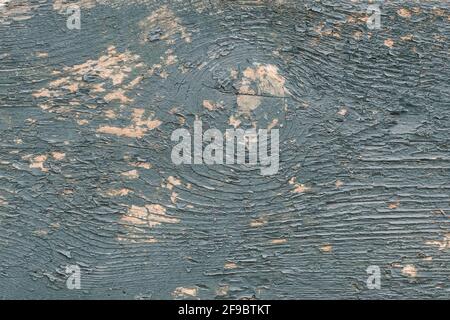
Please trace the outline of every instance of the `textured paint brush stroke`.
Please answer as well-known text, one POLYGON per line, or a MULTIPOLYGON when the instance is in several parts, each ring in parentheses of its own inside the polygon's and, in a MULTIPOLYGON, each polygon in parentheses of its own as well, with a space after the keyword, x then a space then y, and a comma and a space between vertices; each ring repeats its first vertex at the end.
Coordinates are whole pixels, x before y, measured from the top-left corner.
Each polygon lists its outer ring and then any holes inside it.
POLYGON ((0 1, 0 298, 244 299, 351 298, 449 298, 450 254, 450 69, 449 64, 450 4, 446 1, 390 1, 383 4, 380 30, 367 29, 367 1, 304 0, 248 1, 193 0, 189 1, 104 0, 52 1, 0 1), (247 166, 174 166, 170 159, 172 131, 179 128, 191 129, 196 118, 209 128, 275 128, 280 130, 280 169, 277 175, 262 177, 257 169, 247 166), (66 10, 73 2, 82 8, 81 30, 66 29, 66 10), (77 264, 81 269, 81 290, 67 290, 65 266, 77 264), (366 267, 377 264, 381 271, 381 290, 368 290, 366 267))

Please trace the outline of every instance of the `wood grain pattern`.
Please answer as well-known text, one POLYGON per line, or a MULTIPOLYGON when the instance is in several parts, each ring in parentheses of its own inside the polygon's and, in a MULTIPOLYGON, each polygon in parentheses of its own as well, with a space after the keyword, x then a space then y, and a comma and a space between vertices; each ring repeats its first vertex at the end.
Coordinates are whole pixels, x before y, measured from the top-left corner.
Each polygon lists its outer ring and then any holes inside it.
POLYGON ((236 299, 369 298, 450 298, 450 219, 450 108, 449 65, 450 7, 448 1, 384 1, 380 30, 367 29, 367 1, 297 0, 260 1, 64 0, 0 0, 0 298, 236 299), (201 119, 206 127, 224 130, 233 126, 264 128, 271 126, 280 129, 280 170, 275 176, 261 176, 257 169, 242 165, 180 166, 172 165, 170 134, 179 127, 192 129, 194 119, 201 119), (65 265, 81 266, 81 290, 67 290, 65 265), (81 30, 68 30, 66 9, 70 3, 81 7, 81 30), (381 290, 368 290, 366 267, 377 264, 382 271, 381 290), (258 89, 250 96, 243 96, 243 83, 258 89))

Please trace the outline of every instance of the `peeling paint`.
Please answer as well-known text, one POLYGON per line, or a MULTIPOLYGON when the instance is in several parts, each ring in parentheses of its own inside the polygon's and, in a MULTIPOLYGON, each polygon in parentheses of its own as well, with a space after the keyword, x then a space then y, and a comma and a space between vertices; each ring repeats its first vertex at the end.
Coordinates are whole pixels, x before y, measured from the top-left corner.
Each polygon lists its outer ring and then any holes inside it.
POLYGON ((170 217, 166 215, 166 209, 162 206, 158 204, 150 204, 143 207, 132 205, 127 214, 122 217, 121 220, 122 222, 140 225, 145 224, 150 227, 154 227, 163 223, 179 223, 180 220, 176 218, 170 217))
POLYGON ((403 275, 414 278, 417 276, 417 270, 415 266, 413 265, 405 265, 402 269, 401 271, 403 275))
POLYGON ((196 297, 198 293, 198 288, 194 287, 178 287, 173 291, 172 295, 175 297, 196 297))
POLYGON ((63 1, 0 0, 0 28, 2 43, 0 53, 0 129, 3 138, 0 159, 0 278, 1 298, 36 299, 137 299, 384 299, 449 298, 448 160, 449 115, 448 67, 449 9, 447 3, 436 1, 409 2, 391 1, 383 3, 380 30, 368 30, 366 4, 361 1, 209 1, 85 0, 63 1), (207 128, 280 129, 280 170, 274 177, 262 177, 249 165, 177 166, 171 162, 171 133, 178 128, 191 129, 193 121, 201 118, 207 128), (63 265, 80 264, 82 271, 82 290, 66 290, 63 265), (82 9, 81 30, 66 29, 67 7, 74 4, 82 9), (366 284, 368 266, 380 266, 382 290, 369 290, 366 284))
POLYGON ((175 35, 179 34, 182 39, 187 43, 191 42, 191 35, 182 24, 181 21, 168 6, 162 6, 145 19, 140 22, 139 25, 142 30, 141 37, 141 42, 146 42, 158 40, 163 40, 172 43, 175 41, 175 35), (154 33, 152 38, 151 32, 154 33))

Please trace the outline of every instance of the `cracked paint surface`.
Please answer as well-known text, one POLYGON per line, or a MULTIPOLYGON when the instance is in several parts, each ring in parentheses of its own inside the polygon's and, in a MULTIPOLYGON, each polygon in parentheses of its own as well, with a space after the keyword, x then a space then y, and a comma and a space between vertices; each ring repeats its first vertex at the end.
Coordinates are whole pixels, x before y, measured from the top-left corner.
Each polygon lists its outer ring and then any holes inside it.
POLYGON ((450 128, 449 48, 450 10, 448 3, 439 1, 390 1, 383 5, 381 30, 367 29, 366 1, 221 1, 17 0, 0 0, 0 148, 0 298, 244 299, 385 298, 449 298, 450 128), (171 133, 178 128, 192 130, 194 120, 200 119, 207 128, 280 129, 280 169, 277 175, 265 177, 248 166, 175 166, 171 160, 171 133), (77 264, 81 269, 82 290, 67 290, 65 266, 77 264), (82 9, 81 30, 66 30, 66 9, 75 3, 82 9), (366 288, 367 266, 380 266, 382 291, 366 288))

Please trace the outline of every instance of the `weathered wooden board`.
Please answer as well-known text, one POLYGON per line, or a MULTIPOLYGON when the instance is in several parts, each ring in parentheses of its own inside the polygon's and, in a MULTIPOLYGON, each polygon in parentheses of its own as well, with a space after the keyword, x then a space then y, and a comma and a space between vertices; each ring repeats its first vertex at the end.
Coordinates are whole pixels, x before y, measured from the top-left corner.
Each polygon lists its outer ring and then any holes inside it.
POLYGON ((450 152, 450 111, 449 66, 450 6, 448 1, 385 1, 381 8, 380 29, 368 29, 367 1, 290 1, 246 1, 54 0, 0 0, 0 298, 158 298, 262 298, 285 299, 312 298, 450 298, 450 152), (173 165, 171 133, 178 128, 192 128, 195 119, 201 119, 205 128, 278 128, 280 133, 280 171, 274 176, 261 176, 259 170, 245 165, 173 165), (68 290, 66 265, 78 265, 81 269, 81 290, 68 290), (369 290, 366 285, 368 265, 380 266, 381 289, 369 290), (80 6, 81 30, 66 27, 69 3, 80 6))

